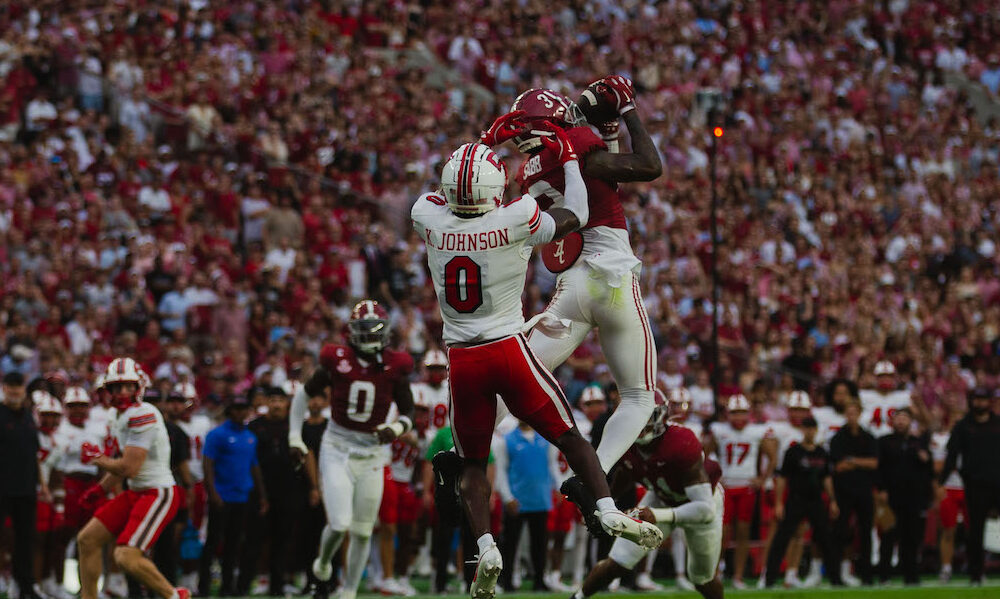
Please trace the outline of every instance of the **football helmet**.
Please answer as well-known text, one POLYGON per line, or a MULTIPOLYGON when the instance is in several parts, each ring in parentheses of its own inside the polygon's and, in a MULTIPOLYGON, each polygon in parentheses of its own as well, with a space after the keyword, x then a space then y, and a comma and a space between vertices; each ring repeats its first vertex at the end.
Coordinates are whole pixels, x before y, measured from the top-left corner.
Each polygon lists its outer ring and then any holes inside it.
POLYGON ((599 385, 594 384, 586 387, 582 392, 579 401, 581 405, 592 402, 601 402, 605 401, 606 397, 603 391, 599 385))
POLYGON ((43 390, 36 390, 31 393, 31 397, 35 410, 39 414, 57 414, 61 415, 63 411, 62 405, 59 400, 48 392, 43 390))
POLYGON ((139 364, 130 357, 115 358, 109 365, 104 376, 104 386, 110 395, 112 406, 121 411, 141 401, 146 387, 149 383, 149 378, 139 364), (133 383, 137 386, 134 390, 128 390, 124 384, 133 383))
POLYGON ((67 389, 64 399, 64 404, 68 406, 72 404, 83 404, 90 405, 90 398, 86 391, 81 387, 75 386, 67 389))
POLYGON ((365 354, 376 354, 388 346, 390 339, 390 329, 388 315, 384 308, 377 302, 373 300, 363 300, 354 306, 348 323, 349 343, 358 351, 365 354))
MULTIPOLYGON (((567 128, 573 127, 586 120, 578 105, 562 94, 554 90, 541 88, 533 88, 524 92, 517 97, 511 107, 511 111, 523 111, 522 119, 529 124, 533 121, 547 120, 567 128)), ((512 139, 520 151, 525 152, 537 151, 543 147, 537 131, 529 131, 512 139)))
POLYGON ((690 394, 686 388, 682 387, 677 387, 669 390, 668 397, 669 412, 671 416, 686 417, 690 410, 691 400, 690 394))
POLYGON ((197 391, 194 385, 190 383, 177 383, 173 388, 171 392, 179 394, 184 398, 186 403, 192 403, 197 402, 198 398, 197 391))
POLYGON ((90 402, 90 398, 84 389, 80 387, 70 387, 66 392, 64 400, 64 404, 69 422, 74 426, 81 427, 85 424, 89 414, 90 402))
POLYGON ((426 352, 423 363, 425 368, 427 382, 432 385, 440 385, 447 377, 448 360, 446 355, 442 350, 433 349, 426 352))
POLYGON ((807 410, 811 409, 812 405, 809 395, 804 391, 798 390, 792 392, 789 396, 787 403, 788 409, 803 409, 807 410))
POLYGON ((478 143, 467 143, 459 147, 451 156, 442 170, 441 179, 442 190, 449 209, 458 215, 473 216, 484 214, 497 208, 503 201, 508 178, 506 167, 501 159, 488 146, 478 143))
POLYGON ((636 444, 647 445, 663 434, 666 430, 668 425, 668 405, 665 395, 658 389, 654 389, 654 407, 649 419, 636 440, 636 444))
POLYGON ((891 361, 885 360, 877 362, 874 368, 874 376, 891 375, 895 375, 896 371, 895 367, 891 361))
POLYGON ((741 411, 748 412, 750 409, 750 403, 745 395, 737 393, 729 397, 727 401, 727 408, 728 412, 737 412, 741 411))

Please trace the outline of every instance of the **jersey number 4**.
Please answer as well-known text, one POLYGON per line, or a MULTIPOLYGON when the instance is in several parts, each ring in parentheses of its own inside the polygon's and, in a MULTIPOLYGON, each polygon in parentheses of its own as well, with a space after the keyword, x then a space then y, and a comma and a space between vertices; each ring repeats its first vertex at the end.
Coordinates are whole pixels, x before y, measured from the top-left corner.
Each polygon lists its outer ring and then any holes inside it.
POLYGON ((375 403, 375 386, 371 381, 356 380, 351 383, 349 390, 346 414, 348 418, 354 421, 364 423, 369 421, 372 415, 375 403))
POLYGON ((471 313, 477 310, 483 303, 481 267, 468 256, 455 256, 445 266, 445 292, 447 304, 460 313, 471 313))
POLYGON ((744 462, 749 452, 751 446, 750 443, 742 442, 737 443, 728 443, 726 446, 726 456, 727 464, 732 465, 735 457, 736 463, 738 466, 744 462))

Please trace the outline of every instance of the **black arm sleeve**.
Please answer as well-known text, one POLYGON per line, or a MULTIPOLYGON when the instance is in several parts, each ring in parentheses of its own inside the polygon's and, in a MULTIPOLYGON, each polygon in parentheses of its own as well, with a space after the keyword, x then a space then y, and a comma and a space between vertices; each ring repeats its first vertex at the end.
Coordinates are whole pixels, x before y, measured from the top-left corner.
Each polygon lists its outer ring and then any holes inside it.
POLYGON ((326 388, 332 384, 332 378, 327 370, 323 366, 319 366, 315 370, 310 378, 303 386, 308 397, 314 397, 323 394, 326 388))

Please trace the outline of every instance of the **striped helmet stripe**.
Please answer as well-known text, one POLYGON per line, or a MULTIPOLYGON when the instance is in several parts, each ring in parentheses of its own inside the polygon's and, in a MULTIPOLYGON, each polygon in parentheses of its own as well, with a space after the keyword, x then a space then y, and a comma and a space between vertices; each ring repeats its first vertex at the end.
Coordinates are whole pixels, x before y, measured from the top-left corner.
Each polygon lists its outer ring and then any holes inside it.
POLYGON ((470 150, 472 150, 473 157, 475 145, 471 144, 467 144, 462 155, 456 177, 457 189, 457 203, 460 205, 468 205, 467 198, 471 193, 471 189, 466 189, 466 180, 465 169, 469 168, 471 171, 471 163, 470 150))

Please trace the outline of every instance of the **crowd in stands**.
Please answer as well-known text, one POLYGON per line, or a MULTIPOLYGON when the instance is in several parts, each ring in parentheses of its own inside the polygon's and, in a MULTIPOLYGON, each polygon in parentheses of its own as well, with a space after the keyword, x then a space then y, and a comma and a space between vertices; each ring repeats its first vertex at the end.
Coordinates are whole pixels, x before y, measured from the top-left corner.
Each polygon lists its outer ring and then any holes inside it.
MULTIPOLYGON (((638 89, 638 106, 664 160, 662 178, 621 188, 660 357, 661 386, 687 386, 705 398, 714 367, 723 397, 758 385, 775 418, 792 389, 815 391, 839 376, 869 387, 875 362, 889 359, 933 414, 935 427, 946 428, 964 411, 967 390, 1000 384, 1000 251, 1000 122, 980 119, 967 94, 944 82, 946 73, 963 76, 996 97, 1000 74, 1000 15, 990 3, 834 0, 795 3, 571 0, 477 1, 269 1, 9 0, 0 7, 0 370, 87 386, 115 355, 133 355, 156 380, 194 383, 201 401, 218 403, 262 383, 274 387, 309 373, 322 343, 340 340, 353 301, 372 296, 390 308, 398 346, 417 356, 440 345, 441 323, 421 244, 407 222, 409 204, 436 184, 443 160, 460 144, 471 140, 525 88, 550 87, 575 98, 586 84, 611 72, 630 76, 638 89), (717 139, 720 363, 711 365, 710 133, 695 98, 704 87, 722 92, 724 136, 717 139), (429 71, 443 66, 459 73, 458 83, 432 87, 429 71), (434 56, 438 67, 415 67, 414 52, 434 56)), ((575 399, 588 383, 611 383, 595 340, 590 338, 557 374, 575 399)), ((526 312, 542 311, 555 280, 537 261, 529 272, 526 312)), ((505 154, 511 173, 520 159, 511 147, 505 154)))

